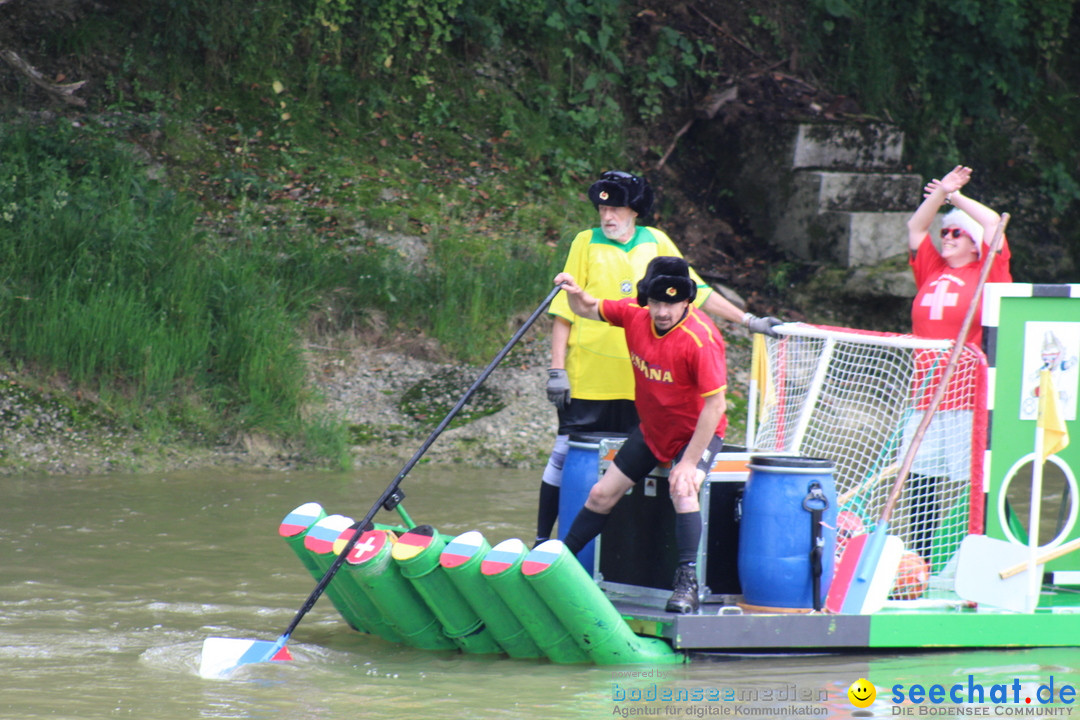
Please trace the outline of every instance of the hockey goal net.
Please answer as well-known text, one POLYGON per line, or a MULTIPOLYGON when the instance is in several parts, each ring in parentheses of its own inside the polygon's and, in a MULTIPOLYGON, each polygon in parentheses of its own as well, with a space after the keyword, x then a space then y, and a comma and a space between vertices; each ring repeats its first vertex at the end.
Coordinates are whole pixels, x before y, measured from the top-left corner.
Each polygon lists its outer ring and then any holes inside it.
MULTIPOLYGON (((838 546, 841 551, 844 537, 874 530, 896 479, 900 465, 952 353, 953 342, 895 334, 793 323, 776 327, 782 337, 756 344, 746 445, 755 453, 774 453, 832 459, 838 503, 838 546)), ((906 546, 926 560, 932 573, 941 573, 967 533, 982 531, 982 464, 986 433, 986 361, 982 351, 966 345, 942 401, 917 449, 912 469, 890 518, 889 533, 901 536, 906 546)))

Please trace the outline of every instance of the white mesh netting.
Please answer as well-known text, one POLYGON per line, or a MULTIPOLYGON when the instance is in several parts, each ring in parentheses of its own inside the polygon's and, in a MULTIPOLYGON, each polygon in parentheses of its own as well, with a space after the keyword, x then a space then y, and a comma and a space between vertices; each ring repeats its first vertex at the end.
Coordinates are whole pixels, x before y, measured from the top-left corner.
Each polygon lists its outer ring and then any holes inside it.
MULTIPOLYGON (((839 507, 838 552, 843 550, 844 537, 872 531, 879 520, 909 444, 931 400, 952 351, 952 342, 917 338, 912 336, 797 324, 783 325, 781 339, 766 338, 765 362, 756 359, 747 439, 752 452, 771 452, 830 459, 835 462, 834 476, 839 507)), ((930 572, 941 573, 968 531, 981 530, 982 496, 971 488, 981 488, 982 454, 985 447, 985 356, 971 346, 964 348, 946 392, 919 446, 909 476, 891 516, 889 530, 929 564, 930 572)))

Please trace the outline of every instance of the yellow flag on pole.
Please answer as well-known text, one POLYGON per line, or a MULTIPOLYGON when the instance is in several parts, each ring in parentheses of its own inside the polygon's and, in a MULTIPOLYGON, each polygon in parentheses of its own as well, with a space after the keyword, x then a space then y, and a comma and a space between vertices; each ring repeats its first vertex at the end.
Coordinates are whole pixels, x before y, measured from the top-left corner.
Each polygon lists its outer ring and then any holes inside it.
POLYGON ((1044 442, 1041 460, 1045 461, 1048 457, 1066 448, 1069 443, 1068 431, 1059 411, 1057 393, 1054 388, 1050 370, 1041 370, 1040 375, 1039 404, 1037 426, 1042 429, 1044 442))
POLYGON ((760 396, 758 417, 762 422, 765 418, 769 410, 777 403, 776 391, 769 368, 767 347, 764 334, 754 333, 752 343, 752 376, 757 384, 758 392, 760 396))

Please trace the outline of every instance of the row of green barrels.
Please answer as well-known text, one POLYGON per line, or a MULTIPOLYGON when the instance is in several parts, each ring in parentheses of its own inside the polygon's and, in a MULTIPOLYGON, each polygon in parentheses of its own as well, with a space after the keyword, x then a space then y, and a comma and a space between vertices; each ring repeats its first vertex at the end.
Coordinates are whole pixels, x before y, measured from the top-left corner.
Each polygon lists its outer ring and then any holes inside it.
MULTIPOLYGON (((662 639, 638 637, 572 554, 556 539, 529 550, 520 539, 510 539, 491 547, 480 532, 471 531, 455 537, 443 536, 428 524, 407 529, 378 525, 360 536, 325 593, 346 622, 356 630, 425 650, 456 650, 479 654, 504 653, 514 658, 545 658, 560 664, 593 663, 602 665, 682 662, 684 658, 662 639)), ((354 534, 353 519, 340 515, 328 515, 319 503, 309 502, 294 509, 281 523, 279 531, 314 578, 320 579, 354 534)))

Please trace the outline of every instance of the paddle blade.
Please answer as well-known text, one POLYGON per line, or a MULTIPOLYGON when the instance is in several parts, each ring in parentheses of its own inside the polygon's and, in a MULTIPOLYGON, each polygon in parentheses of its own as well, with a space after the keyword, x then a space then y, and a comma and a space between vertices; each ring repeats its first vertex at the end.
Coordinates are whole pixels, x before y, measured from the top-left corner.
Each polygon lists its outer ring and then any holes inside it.
MULTIPOLYGON (((955 581, 955 593, 965 600, 1018 612, 1025 611, 1030 577, 1024 572, 1003 580, 999 573, 1003 568, 1026 561, 1029 556, 1029 549, 1025 546, 981 535, 967 535, 960 544, 955 581)), ((1042 566, 1038 565, 1038 572, 1042 573, 1042 566)))
POLYGON ((872 534, 856 536, 850 540, 835 574, 825 606, 828 611, 849 614, 869 614, 877 611, 883 606, 893 585, 904 549, 903 543, 898 536, 886 535, 884 523, 872 534))
POLYGON ((838 613, 842 612, 843 604, 856 571, 858 560, 862 553, 869 535, 864 533, 851 537, 847 542, 843 554, 836 566, 836 570, 826 599, 825 608, 828 612, 838 613))
POLYGON ((845 612, 856 614, 870 614, 878 611, 883 607, 893 586, 905 548, 902 540, 897 536, 883 534, 883 540, 879 543, 872 543, 865 548, 869 553, 857 569, 853 584, 854 592, 850 589, 845 602, 845 612))
POLYGON ((204 641, 200 660, 199 675, 205 679, 225 679, 240 665, 269 661, 285 661, 292 660, 291 654, 280 638, 277 642, 247 640, 217 637, 210 637, 204 641))

